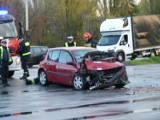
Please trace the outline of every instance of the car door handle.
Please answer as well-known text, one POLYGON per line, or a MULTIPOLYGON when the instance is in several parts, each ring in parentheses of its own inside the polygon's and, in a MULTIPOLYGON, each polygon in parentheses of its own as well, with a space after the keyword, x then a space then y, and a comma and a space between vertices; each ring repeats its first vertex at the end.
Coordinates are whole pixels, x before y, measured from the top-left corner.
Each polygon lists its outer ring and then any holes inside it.
POLYGON ((56 69, 59 69, 59 66, 57 64, 56 69))

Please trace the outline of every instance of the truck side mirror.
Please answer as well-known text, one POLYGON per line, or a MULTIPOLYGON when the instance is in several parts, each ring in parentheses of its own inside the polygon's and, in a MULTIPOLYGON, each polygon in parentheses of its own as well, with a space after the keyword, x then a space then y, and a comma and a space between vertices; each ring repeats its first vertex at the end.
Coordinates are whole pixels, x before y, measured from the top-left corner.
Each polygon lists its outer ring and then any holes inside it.
POLYGON ((125 41, 121 41, 120 44, 121 45, 126 45, 127 43, 125 41))
POLYGON ((120 41, 120 45, 124 45, 124 41, 120 41))

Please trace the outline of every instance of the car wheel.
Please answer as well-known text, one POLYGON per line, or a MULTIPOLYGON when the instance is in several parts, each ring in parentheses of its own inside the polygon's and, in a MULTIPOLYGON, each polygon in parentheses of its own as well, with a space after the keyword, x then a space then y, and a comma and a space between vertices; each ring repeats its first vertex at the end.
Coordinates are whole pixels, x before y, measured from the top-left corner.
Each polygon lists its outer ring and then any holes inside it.
POLYGON ((88 88, 88 85, 86 79, 82 76, 78 74, 75 74, 75 75, 72 82, 73 86, 74 89, 79 90, 84 90, 88 88))
POLYGON ((15 71, 9 71, 8 74, 8 78, 11 78, 14 74, 15 71))
POLYGON ((46 74, 44 70, 41 70, 39 73, 39 78, 41 85, 45 86, 48 85, 48 82, 46 74))

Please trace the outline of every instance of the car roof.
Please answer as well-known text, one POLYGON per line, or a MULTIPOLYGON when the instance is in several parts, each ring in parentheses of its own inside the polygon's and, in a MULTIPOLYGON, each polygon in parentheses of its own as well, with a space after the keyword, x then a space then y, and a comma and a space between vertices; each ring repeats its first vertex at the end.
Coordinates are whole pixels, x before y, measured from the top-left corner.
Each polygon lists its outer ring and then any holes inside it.
POLYGON ((95 48, 87 47, 57 47, 55 48, 49 48, 49 50, 66 50, 70 51, 83 50, 93 50, 91 49, 96 50, 95 48))

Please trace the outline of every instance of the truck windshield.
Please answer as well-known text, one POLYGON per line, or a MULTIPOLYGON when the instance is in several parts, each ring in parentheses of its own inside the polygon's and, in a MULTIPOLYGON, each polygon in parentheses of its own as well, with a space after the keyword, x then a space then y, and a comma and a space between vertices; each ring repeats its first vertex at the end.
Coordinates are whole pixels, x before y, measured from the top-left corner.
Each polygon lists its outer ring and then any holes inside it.
POLYGON ((120 37, 120 35, 109 35, 107 36, 102 36, 98 43, 99 46, 114 45, 117 44, 118 41, 120 37))
POLYGON ((12 22, 8 22, 0 23, 0 36, 3 36, 5 38, 13 38, 18 36, 17 33, 16 27, 14 21, 10 21, 12 22))

